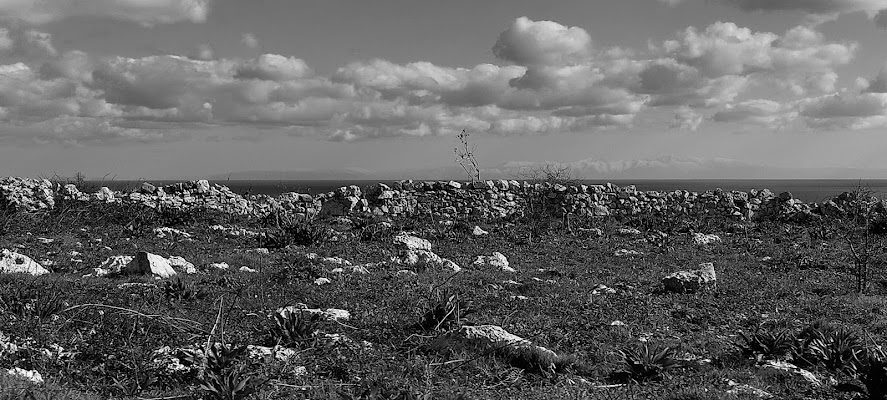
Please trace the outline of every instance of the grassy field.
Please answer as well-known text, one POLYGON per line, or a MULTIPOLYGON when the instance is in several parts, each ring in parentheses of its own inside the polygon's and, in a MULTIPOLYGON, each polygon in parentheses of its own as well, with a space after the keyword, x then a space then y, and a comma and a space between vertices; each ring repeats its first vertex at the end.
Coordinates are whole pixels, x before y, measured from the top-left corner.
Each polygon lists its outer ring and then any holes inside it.
POLYGON ((37 386, 0 372, 0 399, 196 398, 471 399, 684 399, 761 398, 750 391, 755 387, 778 399, 829 399, 880 398, 876 344, 884 343, 887 309, 879 260, 881 237, 874 235, 864 249, 870 252, 871 277, 864 293, 856 293, 851 242, 863 244, 841 220, 805 225, 663 218, 575 219, 569 232, 556 219, 536 218, 489 222, 404 219, 381 225, 377 220, 354 218, 291 224, 247 219, 205 211, 159 213, 129 206, 74 203, 43 214, 0 214, 0 246, 52 264, 52 274, 39 277, 0 275, 0 367, 39 371, 46 382, 37 386), (497 351, 437 351, 431 345, 438 336, 461 325, 494 324, 559 354, 555 371, 497 351), (133 255, 138 251, 182 257, 199 267, 200 273, 162 280, 147 276, 84 277, 111 255, 133 255), (386 262, 398 253, 390 238, 403 231, 431 241, 435 253, 463 267, 458 273, 442 268, 414 268, 415 274, 397 273, 406 267, 386 262), (712 261, 718 274, 717 286, 695 294, 664 293, 661 279, 669 273, 693 268, 712 261), (274 317, 278 308, 299 303, 318 309, 336 308, 350 311, 350 319, 335 321, 298 316, 281 324, 274 317), (812 372, 822 384, 816 386, 795 373, 773 373, 760 365, 782 359, 812 372), (331 272, 337 266, 304 257, 309 252, 367 265, 368 273, 331 272), (475 257, 502 252, 517 273, 472 266, 475 257), (246 346, 280 346, 274 355, 249 358, 246 346), (699 246, 692 241, 693 232, 719 235, 721 243, 699 246), (158 238, 153 228, 174 227, 192 235, 158 238), (262 235, 233 235, 212 225, 246 229, 262 235), (175 371, 164 354, 176 355, 182 368, 175 371), (640 235, 618 234, 625 226, 639 229, 640 235), (476 224, 490 233, 485 236, 471 235, 476 224), (616 257, 619 249, 634 250, 640 254, 616 257), (209 265, 224 262, 231 267, 224 271, 209 265), (658 358, 644 350, 665 350, 658 358), (257 271, 242 273, 241 265, 257 271))

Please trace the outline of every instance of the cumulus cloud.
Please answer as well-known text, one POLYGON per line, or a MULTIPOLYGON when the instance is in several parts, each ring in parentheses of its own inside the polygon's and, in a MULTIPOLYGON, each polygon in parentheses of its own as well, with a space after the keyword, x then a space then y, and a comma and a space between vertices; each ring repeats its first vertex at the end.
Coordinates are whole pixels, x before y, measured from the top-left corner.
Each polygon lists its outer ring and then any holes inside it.
POLYGON ((255 35, 251 33, 244 33, 241 38, 241 42, 248 47, 252 49, 256 49, 258 48, 260 43, 255 35))
POLYGON ((287 57, 275 54, 263 54, 256 59, 248 61, 239 66, 235 77, 241 79, 254 79, 276 81, 284 81, 293 80, 310 76, 313 72, 303 60, 292 57, 287 57))
POLYGON ((10 0, 0 2, 0 15, 22 20, 34 24, 39 24, 76 16, 92 16, 110 18, 132 21, 146 25, 165 24, 180 22, 204 22, 208 15, 211 0, 54 0, 50 1, 38 0, 10 0))
POLYGON ((684 106, 676 110, 673 121, 670 126, 672 128, 682 129, 683 130, 696 131, 703 121, 703 116, 689 107, 684 106))
MULTIPOLYGON (((604 47, 595 50, 585 29, 520 17, 500 34, 493 51, 505 65, 481 64, 470 67, 452 67, 421 61, 400 64, 380 59, 352 62, 327 75, 315 73, 305 60, 290 55, 264 54, 245 59, 220 58, 205 44, 189 56, 161 55, 142 57, 96 56, 74 50, 60 54, 52 45, 52 37, 28 27, 0 30, 0 51, 6 63, 0 66, 0 129, 18 137, 29 134, 43 142, 82 143, 123 143, 181 139, 180 129, 220 125, 274 127, 338 141, 356 141, 387 137, 417 137, 456 134, 462 130, 499 135, 526 135, 592 131, 630 127, 645 110, 662 107, 675 112, 671 127, 696 131, 707 114, 715 123, 745 123, 776 128, 799 118, 812 127, 846 126, 855 127, 875 126, 884 114, 876 95, 885 85, 884 72, 863 86, 868 93, 847 94, 839 101, 821 95, 833 92, 838 77, 834 69, 849 62, 857 47, 852 43, 834 43, 812 28, 798 27, 781 34, 757 32, 728 23, 684 30, 643 50, 604 47), (800 100, 777 103, 761 100, 742 101, 750 87, 789 88, 800 100), (862 115, 845 115, 860 106, 862 115)), ((253 35, 244 35, 245 44, 259 46, 253 35)))
MULTIPOLYGON (((745 11, 753 12, 793 11, 805 14, 811 23, 819 23, 833 19, 842 14, 860 12, 864 13, 875 21, 879 27, 885 27, 887 0, 716 0, 717 2, 735 7, 745 11)), ((673 6, 690 0, 658 0, 661 2, 673 6)))
POLYGON ((561 64, 581 60, 588 55, 591 50, 591 36, 584 29, 577 27, 568 27, 552 21, 533 21, 526 17, 520 17, 515 20, 510 27, 501 33, 493 48, 494 55, 500 59, 522 65, 542 65, 561 64))
POLYGON ((759 99, 755 99, 735 104, 727 105, 724 109, 720 110, 713 115, 712 120, 719 122, 727 122, 749 124, 753 124, 774 129, 781 127, 791 122, 798 115, 791 107, 781 103, 769 100, 759 99))
POLYGON ((865 92, 880 93, 887 93, 887 64, 885 64, 880 70, 878 74, 871 80, 866 83, 865 88, 865 92))
POLYGON ((213 47, 207 44, 201 44, 191 53, 190 58, 207 61, 215 58, 215 53, 213 47))

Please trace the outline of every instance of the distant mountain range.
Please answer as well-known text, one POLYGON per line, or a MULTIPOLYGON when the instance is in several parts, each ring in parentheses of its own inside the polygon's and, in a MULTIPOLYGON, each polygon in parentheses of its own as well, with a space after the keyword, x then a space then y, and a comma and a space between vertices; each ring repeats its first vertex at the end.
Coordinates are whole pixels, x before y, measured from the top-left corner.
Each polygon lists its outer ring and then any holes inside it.
MULTIPOLYGON (((887 169, 837 168, 805 168, 775 167, 722 158, 698 158, 666 156, 653 159, 639 160, 609 161, 588 159, 565 163, 551 162, 525 162, 513 161, 482 169, 481 174, 482 179, 526 179, 547 166, 568 169, 571 178, 595 180, 612 179, 887 179, 887 169)), ((246 171, 215 175, 204 178, 215 180, 396 180, 404 179, 425 180, 465 180, 467 176, 460 166, 454 165, 445 167, 404 170, 374 171, 356 168, 321 170, 265 171, 246 171)))

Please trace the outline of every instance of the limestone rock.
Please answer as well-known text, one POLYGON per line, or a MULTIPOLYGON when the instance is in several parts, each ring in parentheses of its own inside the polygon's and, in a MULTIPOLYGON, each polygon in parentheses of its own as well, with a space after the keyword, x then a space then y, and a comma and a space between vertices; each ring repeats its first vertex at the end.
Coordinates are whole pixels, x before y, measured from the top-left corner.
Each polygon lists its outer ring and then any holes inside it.
POLYGON ((722 243, 722 239, 718 235, 712 234, 705 234, 696 232, 698 233, 693 233, 693 241, 695 245, 703 246, 722 243))
POLYGON ((761 374, 766 376, 777 375, 799 376, 814 386, 818 387, 822 386, 822 382, 811 372, 784 361, 779 361, 769 360, 759 366, 758 372, 761 374))
POLYGON ((299 313, 299 312, 311 315, 318 315, 322 318, 329 321, 346 321, 350 319, 351 315, 349 311, 341 309, 330 308, 324 309, 308 308, 305 304, 299 303, 297 304, 280 308, 276 311, 278 314, 295 313, 299 313))
POLYGON ((472 234, 475 236, 484 236, 488 235, 489 232, 488 232, 484 230, 478 226, 475 226, 473 229, 472 234))
POLYGON ((630 228, 618 228, 617 233, 621 236, 636 236, 641 235, 641 233, 638 229, 630 228))
POLYGON ((502 271, 509 272, 517 272, 514 268, 510 267, 509 262, 503 254, 498 252, 494 252, 491 256, 487 256, 481 255, 476 258, 472 265, 476 267, 491 267, 502 271))
POLYGON ((690 271, 680 271, 666 276, 663 280, 663 284, 666 291, 678 293, 695 293, 703 289, 708 286, 712 286, 716 285, 717 279, 713 263, 701 263, 698 269, 690 271))
POLYGON ((467 351, 488 355, 496 355, 516 365, 532 365, 544 371, 553 371, 558 357, 556 353, 544 347, 535 345, 528 340, 508 332, 500 326, 490 325, 478 325, 476 326, 464 326, 444 334, 435 339, 431 346, 433 350, 443 353, 456 353, 467 351))
POLYGON ((27 381, 35 385, 42 385, 44 382, 44 380, 40 373, 35 370, 27 370, 17 367, 10 369, 6 370, 7 374, 21 380, 27 381))
POLYGON ((44 267, 32 259, 26 256, 7 249, 0 250, 0 273, 6 274, 21 273, 37 276, 44 275, 50 273, 44 267))
POLYGON ((108 258, 102 263, 100 267, 96 268, 96 276, 102 276, 111 273, 115 274, 120 273, 133 261, 134 257, 132 256, 119 255, 117 256, 113 256, 108 258))
POLYGON ((441 268, 451 270, 458 273, 461 269, 456 263, 451 260, 443 258, 431 251, 418 249, 419 250, 409 250, 403 251, 396 257, 392 258, 392 262, 396 264, 405 266, 420 270, 426 270, 432 268, 441 268))
POLYGON ((168 258, 168 262, 172 267, 184 270, 185 274, 194 274, 198 272, 195 266, 182 257, 178 256, 173 256, 168 258))
POLYGON ((430 241, 410 235, 405 233, 401 233, 393 238, 394 245, 399 248, 405 250, 420 250, 431 251, 432 246, 430 241))
POLYGON ((137 253, 134 259, 127 265, 123 271, 128 274, 149 274, 158 276, 164 278, 168 278, 177 274, 167 259, 158 255, 142 251, 137 253))

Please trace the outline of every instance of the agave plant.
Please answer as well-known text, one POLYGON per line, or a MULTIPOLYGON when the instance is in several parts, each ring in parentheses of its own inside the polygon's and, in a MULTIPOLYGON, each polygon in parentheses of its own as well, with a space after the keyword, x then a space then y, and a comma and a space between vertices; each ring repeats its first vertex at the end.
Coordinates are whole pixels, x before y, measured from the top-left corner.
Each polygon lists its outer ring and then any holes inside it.
POLYGON ((285 308, 276 312, 273 317, 275 325, 271 327, 271 335, 274 342, 285 347, 299 347, 316 338, 322 318, 319 314, 307 313, 301 310, 293 310, 289 308, 285 308))
POLYGON ((199 388, 207 394, 212 400, 242 400, 255 393, 257 389, 255 386, 250 384, 251 377, 243 375, 241 371, 231 369, 226 372, 222 372, 210 371, 199 380, 199 388))
POLYGON ((844 328, 833 330, 813 330, 811 335, 805 341, 803 345, 803 354, 805 358, 821 364, 831 371, 842 372, 851 376, 856 374, 859 361, 867 355, 861 338, 851 330, 844 328))
POLYGON ((741 350, 744 357, 753 357, 758 360, 765 359, 777 359, 784 358, 791 354, 795 347, 796 339, 790 330, 781 330, 775 333, 757 328, 754 332, 748 335, 740 331, 739 336, 743 341, 742 343, 734 342, 733 344, 741 350))
POLYGON ((440 329, 449 329, 451 326, 460 324, 466 316, 476 311, 473 307, 473 303, 464 299, 458 294, 451 294, 445 292, 421 318, 416 326, 424 331, 432 331, 440 329))
POLYGON ((189 283, 177 276, 176 276, 171 279, 164 282, 162 288, 164 295, 169 299, 173 301, 184 301, 204 298, 206 294, 203 289, 196 289, 189 283))
POLYGON ((636 349, 627 347, 622 349, 618 353, 621 358, 624 365, 624 369, 618 372, 617 377, 627 380, 638 382, 643 382, 661 379, 663 373, 677 366, 678 362, 675 358, 676 353, 674 349, 666 346, 662 346, 651 347, 646 343, 641 347, 636 349))
POLYGON ((867 349, 866 356, 861 362, 859 378, 861 382, 865 385, 869 398, 875 400, 882 400, 887 399, 887 355, 881 346, 872 346, 867 349))

